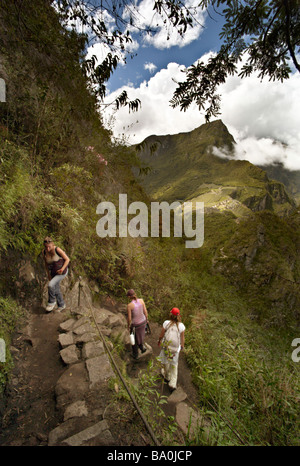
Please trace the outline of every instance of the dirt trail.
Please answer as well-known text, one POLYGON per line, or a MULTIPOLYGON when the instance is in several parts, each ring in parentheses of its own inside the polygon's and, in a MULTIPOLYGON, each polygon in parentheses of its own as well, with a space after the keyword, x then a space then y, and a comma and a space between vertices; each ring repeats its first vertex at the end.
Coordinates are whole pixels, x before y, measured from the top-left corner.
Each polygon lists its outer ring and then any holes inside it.
MULTIPOLYGON (((59 355, 60 348, 57 340, 59 333, 59 324, 67 318, 68 311, 46 313, 42 307, 36 307, 28 312, 26 325, 16 333, 12 343, 14 360, 15 365, 10 383, 7 389, 6 405, 2 421, 2 429, 0 433, 0 445, 14 445, 23 446, 47 445, 49 432, 61 422, 56 406, 54 391, 57 381, 66 368, 59 355)), ((190 403, 196 404, 197 394, 191 380, 191 375, 185 360, 184 352, 180 356, 178 383, 187 394, 190 403)), ((151 323, 151 334, 146 336, 146 343, 152 346, 154 357, 158 356, 160 350, 157 343, 161 328, 157 323, 151 323)), ((135 378, 143 365, 129 362, 128 373, 135 378)), ((162 384, 163 395, 169 396, 171 392, 166 384, 162 384)), ((167 413, 174 416, 173 412, 167 413)))
POLYGON ((54 388, 57 380, 65 369, 59 355, 58 332, 59 323, 65 319, 65 315, 58 313, 45 314, 44 308, 36 308, 27 316, 27 325, 16 333, 12 342, 15 365, 10 383, 7 389, 7 403, 2 422, 2 431, 0 435, 0 445, 47 445, 48 432, 58 424, 57 414, 55 409, 54 388))

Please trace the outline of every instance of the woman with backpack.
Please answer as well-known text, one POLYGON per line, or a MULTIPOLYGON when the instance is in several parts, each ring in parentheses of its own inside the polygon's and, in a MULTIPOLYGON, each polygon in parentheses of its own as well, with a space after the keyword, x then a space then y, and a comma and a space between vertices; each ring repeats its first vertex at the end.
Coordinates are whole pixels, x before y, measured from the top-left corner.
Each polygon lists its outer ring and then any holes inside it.
POLYGON ((46 237, 44 240, 44 249, 43 254, 45 266, 48 276, 49 281, 48 288, 48 303, 46 309, 47 312, 51 312, 54 308, 57 302, 58 307, 57 311, 59 312, 66 308, 60 289, 60 283, 62 279, 66 277, 68 272, 68 265, 70 260, 64 251, 58 247, 56 247, 51 237, 46 237))
POLYGON ((173 308, 170 313, 170 320, 167 320, 163 323, 163 327, 158 342, 158 346, 162 345, 162 349, 160 353, 159 358, 163 366, 162 369, 162 374, 167 381, 170 389, 175 390, 177 386, 178 368, 179 353, 181 349, 184 349, 184 337, 185 327, 181 320, 180 312, 178 308, 173 308))

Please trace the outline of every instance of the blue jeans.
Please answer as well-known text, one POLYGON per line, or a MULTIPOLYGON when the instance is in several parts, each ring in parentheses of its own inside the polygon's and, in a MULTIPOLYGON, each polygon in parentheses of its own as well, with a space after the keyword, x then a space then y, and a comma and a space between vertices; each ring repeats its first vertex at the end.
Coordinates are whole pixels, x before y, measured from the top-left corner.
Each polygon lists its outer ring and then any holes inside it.
POLYGON ((60 290, 60 282, 68 275, 68 271, 67 270, 66 274, 60 275, 55 275, 50 281, 48 285, 48 304, 53 304, 56 300, 57 302, 58 307, 60 307, 64 306, 64 302, 63 297, 60 290))

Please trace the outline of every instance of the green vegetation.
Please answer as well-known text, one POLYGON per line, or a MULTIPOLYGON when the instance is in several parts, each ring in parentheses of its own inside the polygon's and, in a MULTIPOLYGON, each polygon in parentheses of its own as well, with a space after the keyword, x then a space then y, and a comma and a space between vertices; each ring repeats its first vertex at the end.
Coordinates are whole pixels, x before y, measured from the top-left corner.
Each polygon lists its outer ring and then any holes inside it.
POLYGON ((287 189, 288 193, 292 195, 296 201, 299 206, 300 202, 300 170, 294 171, 290 171, 284 168, 283 164, 278 163, 278 164, 268 166, 260 167, 267 172, 269 178, 279 181, 284 184, 287 189))
MULTIPOLYGON (((184 134, 160 139, 157 157, 146 154, 141 164, 134 149, 112 142, 110 133, 103 128, 95 94, 81 64, 84 54, 84 41, 82 37, 63 28, 55 12, 48 3, 38 0, 33 10, 25 0, 17 11, 14 2, 2 2, 0 8, 0 72, 7 82, 7 103, 0 103, 0 294, 0 338, 4 338, 9 349, 11 335, 20 318, 21 306, 32 294, 24 288, 22 297, 18 295, 19 268, 22 260, 32 263, 42 278, 40 255, 44 236, 49 235, 70 254, 73 279, 80 275, 98 284, 101 295, 109 295, 123 301, 125 290, 132 287, 145 299, 151 320, 163 321, 173 306, 180 307, 187 330, 186 353, 199 394, 199 405, 212 422, 210 441, 219 445, 240 443, 223 419, 228 419, 250 444, 298 445, 297 406, 299 399, 299 366, 291 360, 291 342, 296 336, 300 305, 299 215, 281 183, 272 183, 262 170, 246 162, 230 161, 213 156, 207 146, 232 148, 234 142, 221 121, 196 129, 192 138, 184 134), (149 203, 151 198, 167 200, 201 198, 211 207, 205 212, 205 238, 203 248, 186 250, 183 238, 99 238, 96 233, 97 204, 105 199, 117 205, 119 193, 128 193, 128 203, 139 200, 149 203), (159 164, 144 180, 147 195, 132 172, 155 160, 159 164), (212 406, 224 417, 219 418, 212 406)), ((12 366, 12 357, 7 351, 7 362, 0 367, 2 389, 12 366)), ((163 399, 145 408, 154 413, 157 424, 163 399)), ((145 376, 141 397, 151 387, 153 375, 145 376)), ((170 419, 166 425, 165 440, 173 432, 170 419)), ((188 440, 201 444, 204 437, 199 433, 198 440, 188 440)), ((153 136, 150 144, 158 141, 153 136)))
POLYGON ((204 411, 211 414, 212 425, 210 435, 218 445, 236 444, 257 445, 299 445, 299 418, 298 414, 299 386, 299 368, 291 359, 291 341, 287 333, 258 325, 249 319, 246 312, 247 306, 241 302, 238 310, 222 312, 208 310, 200 312, 196 315, 193 324, 195 331, 187 336, 188 348, 186 352, 188 360, 193 368, 194 381, 199 388, 201 401, 204 411), (240 438, 232 431, 231 427, 240 434, 240 438))
MULTIPOLYGON (((176 304, 181 310, 184 322, 187 326, 185 353, 192 371, 194 383, 199 389, 199 406, 205 416, 210 419, 209 444, 224 445, 295 445, 299 444, 298 404, 300 391, 299 380, 299 366, 291 360, 293 338, 297 337, 296 317, 287 306, 288 296, 296 296, 290 288, 277 291, 278 282, 269 288, 260 283, 254 291, 249 279, 252 274, 245 271, 243 276, 240 269, 230 276, 235 264, 222 274, 213 271, 211 266, 215 248, 229 241, 235 226, 234 217, 228 214, 225 228, 220 231, 220 222, 224 221, 223 214, 218 214, 208 222, 207 228, 221 232, 218 242, 209 236, 206 246, 197 252, 184 250, 179 240, 177 244, 168 239, 150 241, 138 250, 140 256, 135 256, 136 272, 132 283, 144 297, 152 319, 156 317, 160 321, 167 317, 170 307, 176 304), (272 292, 280 301, 280 311, 274 307, 272 292), (261 287, 261 295, 256 294, 261 287)), ((207 444, 207 436, 200 430, 197 441, 189 439, 190 444, 207 444)), ((276 245, 276 233, 273 239, 276 245)))
MULTIPOLYGON (((0 72, 7 84, 6 102, 0 104, 0 191, 1 195, 0 218, 0 292, 4 299, 14 299, 23 304, 23 300, 18 295, 19 268, 22 260, 30 261, 42 275, 41 256, 43 238, 47 235, 53 236, 56 243, 67 250, 71 258, 75 276, 80 274, 107 284, 107 291, 111 288, 115 289, 111 275, 120 268, 121 254, 116 241, 101 240, 97 237, 95 228, 99 217, 95 214, 97 205, 103 199, 115 201, 120 191, 131 191, 133 197, 142 195, 142 189, 135 184, 130 168, 139 163, 133 151, 125 147, 112 144, 109 132, 103 128, 96 98, 80 65, 85 43, 82 37, 61 27, 58 16, 50 5, 41 0, 35 3, 35 9, 27 1, 17 6, 9 2, 2 2, 0 8, 0 72)), ((6 329, 3 312, 0 317, 7 344, 13 325, 6 329)), ((17 307, 11 307, 11 320, 17 323, 18 316, 17 307)), ((116 272, 116 289, 121 286, 116 272)), ((32 295, 24 288, 25 299, 32 295)), ((8 369, 0 381, 5 381, 8 369)), ((38 286, 35 292, 38 297, 40 290, 38 286)))
POLYGON ((246 0, 241 3, 229 0, 202 0, 198 6, 212 14, 216 13, 224 18, 222 30, 219 36, 222 43, 218 52, 210 57, 206 64, 202 61, 189 67, 186 72, 186 80, 179 83, 171 101, 173 107, 179 106, 185 111, 194 101, 200 109, 205 111, 207 120, 220 113, 220 95, 217 94, 218 86, 226 81, 228 76, 237 74, 243 78, 257 72, 260 78, 267 77, 271 80, 281 80, 288 79, 292 71, 290 60, 297 71, 300 72, 300 65, 297 54, 299 50, 299 9, 297 3, 291 0, 246 0), (244 63, 239 71, 238 64, 242 59, 244 63))
POLYGON ((1 320, 0 335, 0 339, 5 342, 5 358, 4 356, 5 361, 0 360, 0 395, 6 383, 8 377, 13 366, 13 362, 11 354, 9 348, 11 335, 15 328, 18 322, 21 318, 23 314, 21 306, 15 301, 11 298, 4 298, 0 296, 0 312, 1 320))
MULTIPOLYGON (((181 445, 184 440, 183 435, 176 424, 173 416, 166 415, 162 407, 167 404, 167 397, 162 395, 163 385, 162 379, 160 373, 160 363, 156 360, 151 360, 148 364, 147 368, 139 372, 139 377, 135 379, 130 378, 126 373, 126 369, 123 368, 122 375, 128 389, 140 408, 145 421, 151 428, 156 438, 161 445, 181 445)), ((114 400, 113 405, 113 417, 118 419, 120 430, 126 429, 128 436, 130 430, 131 434, 130 440, 135 439, 136 442, 145 428, 144 423, 134 406, 131 397, 122 382, 121 384, 119 378, 111 378, 109 382, 110 388, 113 392, 113 396, 114 400)), ((143 441, 148 440, 142 435, 143 441)))

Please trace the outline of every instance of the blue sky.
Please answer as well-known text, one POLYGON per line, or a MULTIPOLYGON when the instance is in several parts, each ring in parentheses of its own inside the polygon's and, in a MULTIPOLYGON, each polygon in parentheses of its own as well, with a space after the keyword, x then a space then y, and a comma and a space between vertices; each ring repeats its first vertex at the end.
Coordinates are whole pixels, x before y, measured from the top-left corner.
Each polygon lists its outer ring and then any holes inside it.
POLYGON ((201 39, 193 41, 186 46, 182 47, 178 45, 163 49, 156 48, 152 45, 148 45, 138 49, 133 58, 128 57, 126 65, 118 67, 111 78, 108 83, 108 89, 112 92, 124 85, 131 83, 136 87, 140 85, 144 80, 148 80, 152 72, 145 68, 145 64, 154 64, 156 72, 166 67, 171 62, 177 62, 187 67, 198 60, 204 54, 209 50, 213 50, 217 51, 221 43, 219 36, 219 32, 221 31, 223 22, 222 18, 214 14, 214 19, 206 18, 201 34, 201 39))
MULTIPOLYGON (((184 79, 183 69, 198 61, 207 59, 210 54, 216 52, 220 46, 219 34, 222 28, 222 17, 212 11, 211 15, 197 11, 197 22, 194 28, 189 29, 182 40, 175 30, 168 30, 170 40, 167 40, 167 33, 161 21, 153 16, 153 0, 140 0, 137 5, 141 27, 155 26, 157 31, 151 36, 144 36, 131 29, 132 41, 129 52, 135 56, 131 59, 129 55, 126 64, 122 64, 122 55, 120 64, 107 84, 107 95, 101 113, 106 126, 112 130, 114 137, 128 144, 139 143, 152 134, 160 135, 191 131, 205 122, 204 114, 193 104, 186 112, 170 108, 170 100, 176 87, 176 82, 184 79), (129 113, 127 108, 115 112, 114 107, 109 104, 125 89, 132 100, 139 98, 143 104, 139 112, 129 113)), ((235 158, 248 160, 253 163, 262 165, 277 162, 283 163, 285 167, 291 170, 300 170, 300 114, 299 110, 300 94, 300 73, 294 72, 284 83, 261 80, 254 74, 244 80, 237 76, 231 77, 218 89, 221 96, 221 118, 235 139, 236 143, 235 158)), ((88 55, 96 55, 100 63, 108 52, 102 44, 98 43, 88 50, 88 55)), ((190 6, 194 0, 185 0, 190 6)), ((226 155, 216 152, 221 157, 226 155)))

